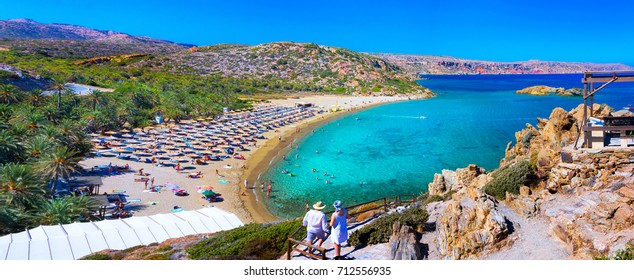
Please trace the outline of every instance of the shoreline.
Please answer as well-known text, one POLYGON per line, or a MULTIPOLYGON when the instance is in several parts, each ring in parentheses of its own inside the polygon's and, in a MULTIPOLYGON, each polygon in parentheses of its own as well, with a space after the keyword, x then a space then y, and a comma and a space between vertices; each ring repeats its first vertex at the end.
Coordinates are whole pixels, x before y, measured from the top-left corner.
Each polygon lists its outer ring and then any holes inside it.
MULTIPOLYGON (((151 164, 120 159, 115 157, 102 157, 90 156, 80 160, 80 166, 88 170, 98 166, 114 165, 119 166, 129 165, 129 170, 125 172, 101 176, 102 184, 99 193, 124 193, 131 202, 128 207, 132 216, 144 216, 168 213, 176 206, 186 210, 195 210, 207 207, 215 207, 236 215, 245 224, 256 222, 262 223, 282 220, 270 213, 263 202, 258 200, 267 199, 259 189, 259 184, 253 188, 259 174, 267 171, 270 165, 279 154, 288 150, 291 143, 307 136, 314 128, 356 112, 384 104, 410 100, 423 99, 424 96, 360 96, 312 95, 299 98, 268 100, 267 105, 295 107, 295 102, 302 101, 310 102, 328 112, 263 133, 265 139, 257 141, 254 146, 249 146, 248 151, 240 152, 246 160, 231 158, 221 161, 212 161, 202 165, 185 163, 181 172, 169 167, 161 167, 151 164), (208 203, 200 193, 202 186, 211 186, 214 192, 222 195, 223 201, 208 203), (149 192, 138 173, 141 168, 148 178, 155 178, 154 185, 163 187, 155 192, 149 192), (188 192, 190 196, 176 196, 169 186, 177 186, 188 192), (203 175, 197 179, 189 178, 189 173, 199 171, 203 175), (329 112, 334 107, 340 107, 339 112, 329 112), (249 179, 249 187, 245 189, 244 180, 249 179), (277 140, 281 136, 284 141, 277 140), (300 131, 296 132, 297 127, 300 131)), ((277 190, 273 184, 273 194, 277 190)))
MULTIPOLYGON (((292 143, 301 141, 314 129, 328 123, 355 113, 382 105, 398 102, 425 99, 421 97, 409 98, 400 96, 392 100, 387 100, 350 107, 345 111, 327 113, 316 118, 307 120, 296 125, 286 127, 274 136, 282 136, 282 142, 274 137, 270 138, 253 153, 246 161, 247 168, 239 176, 242 183, 246 178, 251 182, 258 182, 258 176, 268 171, 270 165, 277 163, 279 158, 273 162, 278 154, 288 151, 292 143), (300 128, 300 133, 296 132, 289 128, 300 128)), ((258 185, 251 184, 248 188, 243 185, 240 186, 239 194, 246 193, 248 195, 239 195, 245 209, 251 216, 252 222, 261 223, 275 222, 283 218, 276 216, 269 211, 265 204, 257 199, 258 185)), ((324 96, 312 96, 309 98, 319 98, 324 96)))

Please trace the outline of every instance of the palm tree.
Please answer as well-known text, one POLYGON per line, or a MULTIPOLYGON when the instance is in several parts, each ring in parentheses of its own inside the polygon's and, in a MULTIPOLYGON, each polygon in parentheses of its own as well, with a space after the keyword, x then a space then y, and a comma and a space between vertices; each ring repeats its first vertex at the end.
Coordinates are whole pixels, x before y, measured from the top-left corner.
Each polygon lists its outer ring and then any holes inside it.
POLYGON ((41 102, 45 97, 42 93, 42 91, 41 90, 33 89, 35 90, 28 91, 28 99, 31 105, 34 106, 39 106, 41 102))
POLYGON ((100 108, 103 104, 107 102, 107 95, 103 92, 99 90, 93 90, 88 96, 90 101, 92 102, 92 111, 96 111, 98 107, 100 108))
POLYGON ((8 105, 18 100, 18 88, 10 84, 3 84, 1 85, 0 86, 0 102, 2 102, 8 105))
POLYGON ((59 140, 62 136, 62 132, 56 126, 50 125, 48 125, 43 127, 40 131, 40 135, 47 138, 48 139, 52 142, 57 143, 59 143, 59 140))
POLYGON ((52 90, 57 91, 58 100, 57 105, 57 109, 60 109, 61 107, 61 100, 62 92, 67 90, 68 89, 69 89, 64 82, 62 82, 54 81, 51 87, 52 90))
POLYGON ((67 196, 48 200, 41 204, 38 210, 39 222, 41 224, 47 225, 62 224, 67 224, 75 222, 94 220, 95 217, 90 213, 97 209, 95 200, 87 196, 81 195, 79 196, 67 196))
POLYGON ((54 194, 57 187, 58 179, 70 177, 71 173, 78 171, 78 163, 81 159, 75 150, 70 149, 67 147, 58 147, 51 153, 43 155, 38 163, 39 171, 41 171, 43 176, 50 178, 51 182, 51 193, 54 194))
POLYGON ((37 199, 45 197, 47 193, 43 183, 33 170, 29 165, 11 163, 0 166, 0 200, 5 205, 10 205, 17 208, 24 209, 33 208, 36 204, 37 199))
POLYGON ((0 103, 0 120, 3 121, 8 121, 13 115, 13 106, 5 104, 0 103))
POLYGON ((24 119, 25 120, 27 129, 31 131, 36 131, 40 129, 44 121, 44 117, 40 114, 36 113, 32 113, 27 115, 24 119))
POLYGON ((8 205, 0 205, 0 235, 5 235, 10 233, 17 232, 23 230, 26 226, 27 219, 28 215, 26 215, 23 209, 19 209, 8 205))
POLYGON ((54 147, 54 143, 47 136, 41 135, 28 139, 24 145, 24 153, 28 159, 36 159, 43 155, 52 152, 54 147))
POLYGON ((15 136, 6 129, 2 129, 0 132, 0 163, 5 163, 14 161, 16 156, 19 152, 19 143, 15 136))

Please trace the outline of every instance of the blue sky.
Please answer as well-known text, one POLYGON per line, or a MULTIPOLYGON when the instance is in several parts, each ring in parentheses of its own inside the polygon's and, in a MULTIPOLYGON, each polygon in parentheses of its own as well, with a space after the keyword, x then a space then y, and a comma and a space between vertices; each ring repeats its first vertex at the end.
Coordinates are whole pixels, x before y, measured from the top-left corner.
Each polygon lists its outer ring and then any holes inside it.
POLYGON ((457 0, 453 1, 333 1, 327 0, 295 1, 205 1, 191 0, 169 1, 159 0, 149 1, 127 0, 102 1, 48 0, 0 0, 0 19, 27 18, 46 23, 56 22, 86 26, 97 29, 118 31, 134 35, 148 36, 178 42, 200 45, 227 43, 257 44, 278 41, 310 42, 347 48, 357 51, 439 55, 498 61, 516 61, 533 59, 563 61, 602 62, 621 62, 634 65, 634 1, 620 0, 607 2, 579 0, 575 1, 538 0, 526 1, 457 0))

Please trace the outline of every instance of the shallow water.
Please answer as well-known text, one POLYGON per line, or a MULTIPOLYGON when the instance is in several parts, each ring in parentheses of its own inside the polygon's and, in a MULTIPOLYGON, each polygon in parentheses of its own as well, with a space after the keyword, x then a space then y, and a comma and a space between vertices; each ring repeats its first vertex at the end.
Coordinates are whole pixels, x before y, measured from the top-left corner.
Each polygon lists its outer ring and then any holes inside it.
MULTIPOLYGON (((433 76, 419 83, 439 94, 435 98, 389 104, 362 111, 332 122, 314 131, 299 143, 299 147, 286 154, 288 160, 273 161, 270 170, 261 176, 260 181, 273 180, 273 192, 271 200, 261 196, 259 200, 264 202, 272 213, 281 217, 297 217, 303 213, 305 204, 321 200, 328 205, 338 198, 349 205, 385 196, 408 194, 419 194, 425 191, 434 174, 444 169, 456 169, 474 163, 488 170, 497 167, 508 142, 514 140, 514 133, 524 128, 526 123, 536 124, 536 117, 547 118, 556 106, 569 110, 584 102, 581 97, 533 96, 514 94, 515 90, 529 86, 542 84, 555 87, 581 87, 581 75, 480 75, 476 76, 433 76), (295 175, 283 174, 283 169, 295 175)), ((598 103, 607 103, 617 109, 634 102, 634 86, 623 84, 614 84, 601 91, 594 100, 598 103)), ((331 206, 324 210, 333 210, 331 206)))

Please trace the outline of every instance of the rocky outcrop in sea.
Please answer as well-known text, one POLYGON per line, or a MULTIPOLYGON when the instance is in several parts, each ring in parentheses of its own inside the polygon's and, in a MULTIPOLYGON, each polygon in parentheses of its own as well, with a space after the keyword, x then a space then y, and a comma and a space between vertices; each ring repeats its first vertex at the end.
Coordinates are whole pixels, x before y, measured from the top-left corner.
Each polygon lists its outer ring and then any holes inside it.
POLYGON ((538 86, 533 86, 522 89, 515 92, 518 94, 525 94, 541 96, 553 94, 557 95, 566 96, 583 96, 583 89, 578 88, 574 88, 566 89, 562 87, 552 87, 541 85, 536 85, 538 86))

